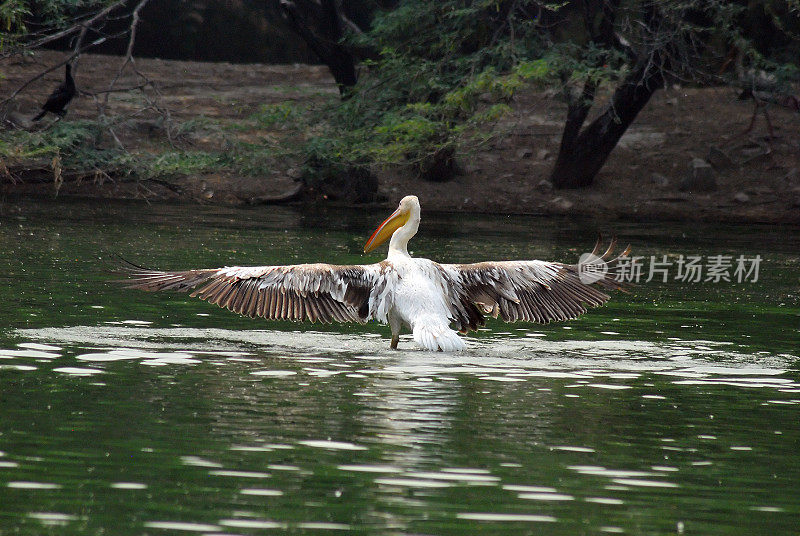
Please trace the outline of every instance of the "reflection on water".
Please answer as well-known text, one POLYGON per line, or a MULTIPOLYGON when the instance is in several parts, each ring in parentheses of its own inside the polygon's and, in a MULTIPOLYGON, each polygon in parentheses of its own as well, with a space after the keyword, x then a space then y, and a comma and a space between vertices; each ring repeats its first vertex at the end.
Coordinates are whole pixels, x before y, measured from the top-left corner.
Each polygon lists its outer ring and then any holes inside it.
MULTIPOLYGON (((24 342, 0 351, 3 365, 18 383, 29 377, 41 385, 59 386, 64 376, 80 381, 55 396, 48 411, 60 411, 76 392, 100 401, 98 406, 83 400, 69 406, 67 422, 49 427, 79 435, 61 446, 46 432, 36 456, 19 447, 0 458, 0 474, 19 514, 43 527, 101 526, 111 506, 102 504, 98 520, 63 507, 59 512, 27 512, 21 493, 36 493, 34 500, 67 504, 76 499, 74 465, 98 475, 85 485, 127 495, 145 492, 160 499, 148 507, 137 501, 117 514, 128 520, 130 530, 257 533, 263 530, 461 533, 482 532, 524 533, 541 523, 556 533, 572 533, 588 520, 596 532, 632 531, 627 513, 637 510, 655 531, 674 530, 677 523, 693 523, 709 532, 730 533, 729 508, 746 511, 759 526, 790 527, 800 513, 790 493, 796 491, 796 409, 800 399, 795 356, 751 354, 714 341, 569 341, 535 337, 486 337, 471 341, 468 352, 432 356, 422 351, 388 351, 380 338, 333 333, 113 326, 19 329, 13 335, 24 342), (140 420, 122 434, 115 413, 135 413, 140 420), (55 473, 68 484, 22 479, 26 475, 55 473), (99 429, 105 430, 104 445, 78 446, 99 429), (185 503, 172 503, 176 490, 183 489, 185 503)), ((9 409, 14 419, 47 419, 41 408, 9 409)))
MULTIPOLYGON (((29 214, 0 229, 13 258, 0 259, 0 274, 12 284, 1 289, 0 380, 0 534, 324 534, 791 534, 800 523, 800 468, 798 312, 794 298, 797 238, 759 239, 760 253, 773 263, 762 287, 644 287, 569 325, 535 326, 494 324, 470 338, 464 354, 432 354, 415 350, 407 336, 393 352, 380 326, 328 327, 260 322, 239 317, 181 296, 135 294, 104 284, 96 253, 109 244, 142 250, 167 267, 227 264, 226 257, 273 262, 316 260, 310 237, 346 246, 327 260, 358 262, 356 237, 372 224, 359 215, 310 221, 291 213, 210 213, 183 215, 155 208, 148 215, 113 207, 84 218, 29 214), (190 224, 176 232, 179 215, 190 224)), ((459 235, 453 220, 442 218, 442 234, 419 237, 426 254, 477 261, 468 244, 481 243, 480 259, 505 253, 566 258, 578 225, 537 222, 537 243, 528 248, 530 220, 513 220, 501 231, 480 218, 464 222, 473 236, 459 235)), ((683 243, 661 228, 628 232, 636 247, 692 249, 714 243, 703 235, 683 243)), ((750 254, 752 245, 738 229, 733 247, 750 254)))
MULTIPOLYGON (((787 353, 773 354, 745 352, 728 343, 700 340, 672 340, 665 342, 618 340, 555 340, 525 338, 525 329, 519 329, 515 338, 486 337, 470 340, 466 352, 432 354, 418 350, 407 344, 408 350, 390 351, 383 340, 369 335, 306 331, 241 330, 181 328, 145 328, 76 326, 65 328, 22 329, 15 332, 23 339, 44 340, 63 345, 87 344, 96 348, 71 357, 80 364, 96 367, 109 362, 134 360, 148 366, 212 364, 252 364, 254 376, 285 377, 298 375, 298 370, 262 369, 264 354, 303 365, 301 372, 310 376, 326 377, 340 375, 359 377, 377 373, 368 367, 378 367, 382 376, 418 376, 413 380, 423 387, 432 379, 425 376, 453 373, 470 374, 485 380, 513 382, 533 377, 578 379, 576 383, 599 389, 626 389, 626 385, 589 383, 595 376, 624 380, 636 379, 643 372, 681 377, 681 384, 725 383, 740 386, 763 386, 788 387, 795 384, 790 379, 766 377, 784 374, 797 363, 797 356, 787 353)), ((30 342, 18 344, 16 349, 0 349, 0 358, 5 366, 27 366, 35 369, 35 362, 43 363, 64 357, 63 347, 30 342)), ((410 335, 400 339, 410 343, 410 335)))

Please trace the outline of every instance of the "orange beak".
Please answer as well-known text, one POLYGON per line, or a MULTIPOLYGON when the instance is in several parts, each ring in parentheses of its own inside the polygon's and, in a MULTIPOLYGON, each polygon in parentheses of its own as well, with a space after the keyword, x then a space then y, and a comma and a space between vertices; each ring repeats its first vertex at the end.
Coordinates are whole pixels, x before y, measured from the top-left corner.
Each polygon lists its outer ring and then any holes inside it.
POLYGON ((406 211, 402 211, 399 207, 395 212, 390 215, 372 234, 364 246, 364 252, 367 253, 375 249, 391 237, 395 231, 404 225, 408 220, 410 216, 410 212, 406 211))

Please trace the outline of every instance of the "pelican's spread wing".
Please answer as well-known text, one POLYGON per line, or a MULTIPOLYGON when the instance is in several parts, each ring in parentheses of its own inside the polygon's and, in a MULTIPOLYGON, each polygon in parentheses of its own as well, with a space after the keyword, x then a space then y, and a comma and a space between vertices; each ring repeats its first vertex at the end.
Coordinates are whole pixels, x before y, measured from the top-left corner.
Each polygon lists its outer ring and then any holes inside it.
POLYGON ((615 242, 613 240, 607 251, 601 255, 597 245, 592 253, 605 262, 608 270, 605 274, 593 276, 595 286, 584 283, 579 276, 579 266, 546 261, 506 261, 442 266, 452 283, 453 292, 451 304, 452 318, 463 332, 483 324, 482 317, 477 320, 474 309, 476 305, 480 313, 490 314, 509 322, 524 321, 543 323, 573 319, 586 312, 587 307, 601 306, 610 298, 601 288, 611 290, 622 290, 625 285, 614 278, 614 268, 617 262, 629 253, 630 247, 615 258, 611 258, 615 242))
POLYGON ((127 275, 128 279, 121 281, 126 287, 148 291, 188 291, 194 289, 191 295, 246 316, 299 321, 304 320, 330 322, 364 322, 372 318, 370 295, 380 291, 384 263, 369 265, 350 265, 310 264, 283 266, 231 267, 182 271, 168 271, 152 270, 129 264, 118 270, 127 275))

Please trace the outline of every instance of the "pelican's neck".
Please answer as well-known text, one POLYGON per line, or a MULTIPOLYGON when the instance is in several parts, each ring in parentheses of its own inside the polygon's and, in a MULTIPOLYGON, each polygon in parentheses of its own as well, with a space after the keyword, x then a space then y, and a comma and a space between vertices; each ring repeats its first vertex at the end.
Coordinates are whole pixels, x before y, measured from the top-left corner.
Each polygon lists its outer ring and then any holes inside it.
POLYGON ((417 206, 412 208, 408 221, 394 232, 390 240, 388 257, 390 258, 395 255, 410 257, 407 249, 407 245, 410 240, 418 231, 420 220, 420 208, 417 206))

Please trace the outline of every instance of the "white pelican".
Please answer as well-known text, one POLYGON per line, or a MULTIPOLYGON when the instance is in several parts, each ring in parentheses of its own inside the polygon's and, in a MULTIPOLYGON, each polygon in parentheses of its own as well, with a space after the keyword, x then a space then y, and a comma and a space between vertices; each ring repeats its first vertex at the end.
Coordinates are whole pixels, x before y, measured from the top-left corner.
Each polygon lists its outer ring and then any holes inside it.
MULTIPOLYGON (((395 211, 377 228, 364 246, 364 252, 370 252, 390 238, 387 260, 368 265, 307 264, 283 266, 235 267, 181 271, 158 271, 131 265, 123 269, 129 278, 123 281, 128 287, 149 291, 195 289, 191 295, 243 315, 270 319, 354 322, 364 323, 373 319, 392 327, 391 347, 396 350, 402 326, 410 329, 417 344, 426 350, 451 352, 464 349, 465 342, 450 325, 465 333, 485 324, 484 313, 511 322, 519 320, 544 323, 575 318, 586 311, 586 306, 600 306, 610 298, 606 293, 582 282, 578 275, 578 266, 535 260, 487 262, 471 264, 440 264, 427 259, 410 257, 407 248, 408 241, 417 233, 420 221, 420 205, 417 196, 405 196, 395 211)), ((620 289, 621 285, 609 273, 597 277, 598 286, 608 289, 620 289)), ((629 247, 616 259, 610 259, 615 240, 601 258, 611 264, 629 252, 629 247)), ((593 254, 599 254, 599 240, 593 254)))

